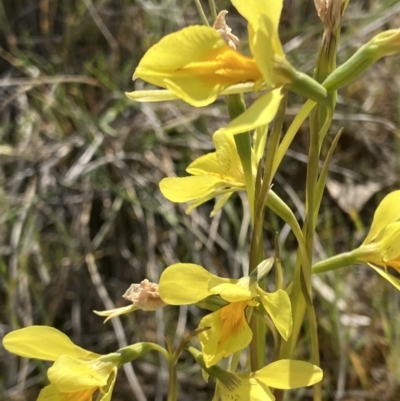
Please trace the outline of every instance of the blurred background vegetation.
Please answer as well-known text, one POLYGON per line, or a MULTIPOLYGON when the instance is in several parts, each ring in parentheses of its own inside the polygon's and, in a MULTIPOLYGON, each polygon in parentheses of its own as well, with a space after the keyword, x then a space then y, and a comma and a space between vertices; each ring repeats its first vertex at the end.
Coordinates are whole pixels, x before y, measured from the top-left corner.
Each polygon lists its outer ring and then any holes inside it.
MULTIPOLYGON (((189 161, 213 149, 212 133, 229 120, 223 99, 204 109, 195 109, 179 101, 139 105, 128 101, 123 92, 143 88, 142 82, 131 83, 131 76, 143 53, 164 35, 200 21, 193 0, 1 0, 0 11, 0 338, 12 329, 34 324, 54 325, 80 345, 99 353, 111 352, 126 344, 149 340, 165 344, 165 332, 175 343, 198 324, 202 312, 193 307, 169 308, 152 313, 137 312, 105 324, 92 311, 127 305, 121 297, 130 284, 147 278, 157 283, 161 270, 178 261, 197 263, 220 275, 241 276, 241 265, 247 263, 249 216, 243 214, 244 196, 234 196, 223 213, 210 220, 211 203, 186 216, 184 205, 173 205, 162 198, 157 185, 164 176, 183 175, 189 161)), ((343 126, 344 132, 332 164, 329 185, 322 207, 315 246, 315 260, 354 248, 362 241, 376 205, 388 191, 399 188, 400 57, 382 59, 355 82, 341 91, 331 137, 343 126)), ((325 400, 400 400, 400 294, 366 266, 356 266, 315 278, 315 300, 318 317, 325 400)), ((311 75, 322 31, 312 0, 286 0, 280 32, 288 57, 297 68, 311 75)), ((376 33, 400 25, 400 4, 397 0, 351 0, 344 19, 339 64, 376 33)), ((166 368, 156 355, 148 355, 119 373, 113 400, 164 400, 167 380, 166 368)), ((0 400, 35 400, 40 388, 46 384, 46 363, 19 359, 0 349, 0 400)), ((275 180, 275 189, 294 209, 300 221, 303 217, 304 184, 307 147, 307 126, 302 127, 275 180)), ((183 355, 179 375, 181 400, 211 400, 212 386, 205 383, 189 356, 183 355)), ((284 223, 267 212, 265 249, 273 256, 274 235, 278 232, 284 267, 290 278, 297 245, 284 223)), ((217 8, 230 10, 227 21, 242 40, 241 50, 246 51, 246 23, 226 0, 216 0, 217 8)), ((290 122, 304 100, 292 95, 286 123, 290 122)), ((298 350, 298 357, 308 359, 308 336, 305 328, 298 350)), ((291 394, 292 400, 308 400, 312 390, 308 389, 291 394)))

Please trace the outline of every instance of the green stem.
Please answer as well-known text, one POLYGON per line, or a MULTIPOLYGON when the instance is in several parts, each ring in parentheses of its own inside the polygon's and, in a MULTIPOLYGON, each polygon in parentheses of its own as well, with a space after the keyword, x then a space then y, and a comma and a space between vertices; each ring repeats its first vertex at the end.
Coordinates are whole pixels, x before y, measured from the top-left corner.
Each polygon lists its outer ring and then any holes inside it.
POLYGON ((199 14, 203 24, 207 26, 209 26, 209 23, 205 14, 201 3, 200 0, 195 0, 195 3, 199 14))
POLYGON ((177 381, 177 374, 176 365, 174 361, 169 361, 168 367, 169 375, 169 379, 168 392, 167 401, 177 401, 178 390, 177 381))
POLYGON ((211 14, 212 19, 215 23, 216 17, 217 19, 217 14, 215 2, 214 0, 209 0, 209 6, 211 14))
MULTIPOLYGON (((264 258, 263 241, 263 226, 265 211, 265 207, 272 179, 272 168, 273 156, 278 146, 286 109, 287 93, 287 91, 280 104, 268 142, 266 159, 267 161, 261 186, 256 187, 255 214, 253 235, 252 237, 250 255, 250 271, 254 270, 264 258)), ((259 350, 264 350, 266 346, 266 327, 261 317, 256 314, 249 323, 253 331, 257 333, 250 347, 251 362, 253 371, 260 369, 265 365, 265 353, 259 350)), ((265 286, 265 279, 258 283, 261 287, 265 286)), ((259 165, 259 173, 261 173, 261 168, 259 165)), ((261 183, 261 177, 257 182, 261 183)))
POLYGON ((121 355, 121 365, 127 363, 131 362, 136 359, 140 357, 144 354, 150 351, 156 351, 163 355, 167 362, 170 358, 170 357, 167 351, 162 347, 157 344, 148 342, 142 342, 136 344, 130 345, 119 349, 119 350, 115 351, 121 355))
POLYGON ((350 265, 354 264, 360 256, 360 252, 358 250, 347 252, 336 255, 332 257, 319 262, 313 265, 312 270, 312 274, 317 274, 339 269, 350 265))
POLYGON ((309 99, 302 107, 299 112, 294 119, 284 137, 281 142, 275 155, 271 174, 274 176, 281 162, 294 138, 299 129, 303 123, 317 103, 309 99))
MULTIPOLYGON (((251 219, 254 226, 254 199, 255 193, 254 180, 252 168, 251 136, 249 131, 235 135, 235 141, 239 156, 241 160, 249 203, 251 219)), ((232 120, 242 114, 246 110, 246 106, 244 102, 242 94, 228 95, 227 100, 230 119, 232 120)))

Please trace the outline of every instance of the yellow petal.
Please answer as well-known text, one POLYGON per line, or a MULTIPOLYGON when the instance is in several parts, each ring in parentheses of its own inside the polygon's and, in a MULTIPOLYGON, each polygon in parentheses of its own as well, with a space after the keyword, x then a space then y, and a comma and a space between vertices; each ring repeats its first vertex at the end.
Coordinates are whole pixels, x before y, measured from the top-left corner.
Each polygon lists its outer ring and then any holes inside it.
POLYGON ((131 100, 139 102, 156 102, 176 100, 179 99, 177 95, 173 93, 169 90, 137 90, 139 91, 125 92, 125 95, 131 100))
POLYGON ((258 25, 258 17, 261 15, 265 15, 270 19, 272 26, 278 29, 279 22, 281 14, 283 4, 283 0, 245 0, 247 1, 239 0, 232 0, 232 3, 237 10, 248 22, 251 26, 252 25, 256 30, 258 25))
POLYGON ((288 339, 291 333, 292 329, 292 312, 290 299, 287 293, 283 290, 279 290, 273 293, 268 293, 264 291, 258 287, 257 291, 260 298, 261 302, 269 315, 280 334, 286 340, 288 339))
POLYGON ((107 389, 104 393, 99 399, 98 401, 111 401, 112 394, 115 384, 117 373, 117 369, 115 368, 111 376, 108 381, 107 389))
POLYGON ((255 82, 262 77, 253 59, 244 56, 234 50, 227 45, 216 30, 210 27, 202 26, 191 26, 166 36, 155 45, 145 54, 135 72, 134 79, 139 78, 151 83, 168 89, 182 99, 194 106, 199 107, 212 103, 225 88, 235 84, 251 81, 255 82))
POLYGON ((234 379, 230 380, 225 383, 221 380, 217 381, 216 395, 215 400, 218 401, 268 401, 274 401, 275 398, 267 386, 262 383, 260 383, 249 374, 232 374, 234 379))
POLYGON ((400 291, 400 279, 396 278, 390 274, 386 271, 371 264, 367 264, 390 283, 398 290, 400 291))
POLYGON ((92 311, 96 314, 107 318, 104 321, 104 323, 113 318, 120 315, 130 313, 139 309, 137 306, 133 305, 129 305, 127 306, 113 309, 101 311, 92 311))
POLYGON ((209 280, 214 276, 202 267, 195 264, 181 263, 177 263, 166 268, 161 274, 159 286, 159 293, 162 300, 169 305, 183 305, 195 303, 205 298, 211 294, 208 287, 209 280))
POLYGON ((385 197, 381 202, 377 208, 375 212, 373 220, 369 233, 362 244, 367 244, 372 242, 380 237, 387 225, 396 221, 400 220, 400 190, 392 192, 385 197))
POLYGON ((255 159, 257 165, 263 156, 265 151, 266 140, 268 135, 268 125, 264 126, 260 126, 256 128, 254 134, 253 138, 254 144, 254 149, 256 157, 255 159))
POLYGON ((65 400, 62 393, 57 389, 57 387, 52 384, 50 384, 42 389, 39 394, 37 401, 65 401, 65 400))
POLYGON ((237 134, 250 131, 260 126, 268 124, 273 120, 276 114, 282 97, 280 89, 276 89, 263 95, 259 98, 242 114, 230 122, 227 126, 221 130, 228 134, 237 134))
POLYGON ((234 136, 222 130, 218 130, 213 136, 213 140, 216 150, 216 157, 225 177, 230 180, 235 181, 240 185, 241 183, 244 187, 245 182, 244 175, 240 158, 237 149, 235 141, 234 136))
MULTIPOLYGON (((390 261, 394 261, 399 258, 400 254, 400 221, 389 224, 384 231, 383 237, 380 242, 381 244, 381 255, 383 260, 386 264, 391 265, 390 261)), ((400 208, 400 203, 398 207, 400 208)))
POLYGON ((229 186, 229 183, 216 176, 191 176, 189 177, 174 177, 164 178, 159 184, 160 190, 164 197, 173 202, 182 203, 187 202, 208 196, 214 192, 220 187, 229 186))
MULTIPOLYGON (((134 101, 141 102, 157 102, 175 100, 180 99, 177 95, 169 90, 138 90, 140 91, 126 92, 125 91, 125 95, 130 99, 134 101)), ((221 95, 229 95, 234 94, 254 92, 255 90, 255 84, 252 82, 248 82, 246 83, 242 83, 230 86, 222 91, 221 95)))
POLYGON ((68 355, 72 357, 83 359, 93 359, 98 357, 99 355, 86 350, 76 345, 64 334, 53 327, 45 326, 29 326, 29 327, 17 330, 7 334, 3 340, 3 345, 8 351, 23 357, 54 361, 62 355, 68 355))
POLYGON ((273 26, 270 20, 265 15, 259 15, 259 26, 252 36, 252 49, 256 63, 263 76, 264 81, 268 86, 273 87, 278 83, 276 75, 274 71, 275 56, 278 55, 284 57, 283 50, 279 39, 277 30, 273 26))
POLYGON ((267 386, 280 389, 292 389, 312 385, 321 381, 323 376, 322 370, 316 366, 306 362, 294 360, 280 360, 270 364, 253 374, 253 377, 259 382, 264 382, 267 386))
POLYGON ((251 300, 253 298, 253 294, 250 290, 243 288, 239 286, 233 282, 227 283, 221 282, 221 279, 218 277, 212 277, 209 282, 209 291, 213 294, 220 294, 221 298, 229 302, 235 302, 247 300, 251 300))
POLYGON ((48 369, 48 377, 51 383, 55 385, 60 392, 76 392, 89 389, 95 389, 106 386, 109 378, 111 374, 116 368, 115 364, 111 362, 107 362, 99 360, 94 360, 86 361, 81 359, 73 358, 67 355, 63 355, 57 359, 53 365, 48 369))
POLYGON ((221 167, 218 161, 217 157, 216 152, 212 152, 205 155, 201 156, 196 159, 188 166, 186 170, 189 174, 194 175, 211 175, 213 174, 217 176, 222 176, 224 172, 221 167))
POLYGON ((214 217, 225 205, 229 199, 235 191, 231 191, 233 192, 229 192, 220 197, 219 198, 216 202, 212 211, 210 214, 210 217, 214 217))
POLYGON ((247 306, 247 301, 232 303, 204 317, 200 322, 199 327, 210 327, 210 329, 204 331, 199 334, 199 339, 202 346, 204 361, 207 367, 217 364, 221 359, 230 355, 246 347, 251 342, 252 336, 252 332, 247 322, 245 315, 245 309, 247 306))
POLYGON ((55 385, 52 384, 42 389, 37 400, 38 401, 92 401, 93 395, 97 390, 96 388, 89 389, 83 390, 76 392, 60 392, 55 385))

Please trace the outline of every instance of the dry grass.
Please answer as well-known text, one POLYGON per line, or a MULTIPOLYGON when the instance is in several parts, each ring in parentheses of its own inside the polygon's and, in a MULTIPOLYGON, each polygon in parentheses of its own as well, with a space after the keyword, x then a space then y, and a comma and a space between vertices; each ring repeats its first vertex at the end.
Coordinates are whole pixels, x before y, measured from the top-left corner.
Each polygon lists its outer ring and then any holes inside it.
MULTIPOLYGON (((121 295, 130 284, 146 277, 156 282, 162 269, 178 260, 202 264, 218 274, 238 276, 246 260, 248 216, 242 216, 241 197, 231 200, 225 213, 209 220, 210 204, 187 216, 182 207, 166 202, 157 188, 162 176, 183 175, 189 160, 212 149, 211 134, 228 119, 222 100, 204 110, 192 108, 180 102, 139 106, 127 100, 123 91, 132 90, 131 74, 146 49, 165 34, 199 21, 193 2, 188 0, 80 0, 73 2, 54 1, 2 0, 0 8, 0 337, 12 329, 38 323, 57 327, 82 346, 104 354, 126 344, 144 340, 165 343, 164 332, 177 342, 188 329, 195 328, 201 314, 196 308, 167 309, 153 313, 136 313, 106 324, 91 312, 124 305, 121 295)), ((332 164, 330 177, 342 191, 336 199, 327 192, 323 204, 315 250, 316 259, 352 248, 363 239, 363 223, 367 225, 380 198, 390 190, 399 187, 399 56, 380 61, 358 80, 341 92, 332 133, 344 126, 344 133, 332 164), (352 206, 360 198, 360 191, 351 196, 351 187, 365 189, 370 182, 379 184, 358 214, 351 216, 343 210, 343 200, 352 206)), ((315 296, 318 318, 326 400, 369 400, 394 401, 400 398, 400 295, 365 266, 359 266, 317 278, 315 296)), ((290 60, 298 67, 311 75, 321 29, 311 1, 287 1, 282 24, 282 35, 290 60)), ((343 60, 376 32, 400 25, 400 8, 397 1, 353 1, 346 15, 339 60, 343 60)), ((118 379, 114 400, 163 400, 166 384, 166 369, 156 356, 150 355, 128 366, 118 379)), ((20 360, 0 349, 0 399, 32 401, 45 381, 45 363, 20 360)), ((308 130, 304 129, 297 137, 276 179, 275 190, 295 208, 301 220, 308 130)), ((180 399, 210 400, 211 386, 204 383, 188 355, 182 361, 180 399)), ((279 232, 286 269, 291 270, 296 243, 281 222, 269 213, 265 224, 267 239, 266 248, 272 250, 274 233, 279 232)), ((232 9, 228 18, 235 31, 245 38, 245 24, 232 9)), ((303 99, 293 97, 287 123, 292 119, 303 99)), ((308 358, 306 335, 299 349, 299 355, 308 358)), ((307 393, 293 394, 292 400, 307 399, 307 393)), ((229 1, 216 1, 221 9, 229 6, 229 1)))

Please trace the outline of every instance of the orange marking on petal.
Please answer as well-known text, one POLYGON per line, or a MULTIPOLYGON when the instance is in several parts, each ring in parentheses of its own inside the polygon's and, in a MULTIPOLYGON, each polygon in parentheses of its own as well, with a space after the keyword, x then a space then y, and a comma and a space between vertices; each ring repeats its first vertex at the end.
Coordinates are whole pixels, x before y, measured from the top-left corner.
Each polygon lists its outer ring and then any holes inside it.
POLYGON ((232 49, 215 49, 208 52, 201 61, 189 63, 179 70, 181 72, 186 72, 191 75, 196 75, 205 79, 207 83, 212 85, 219 84, 226 86, 252 81, 255 82, 262 79, 262 75, 257 66, 254 59, 243 55, 240 53, 232 49))
POLYGON ((245 309, 248 305, 248 301, 242 301, 238 302, 231 303, 224 307, 220 310, 221 328, 221 334, 218 343, 218 349, 222 348, 227 338, 237 335, 247 323, 245 313, 245 309))

